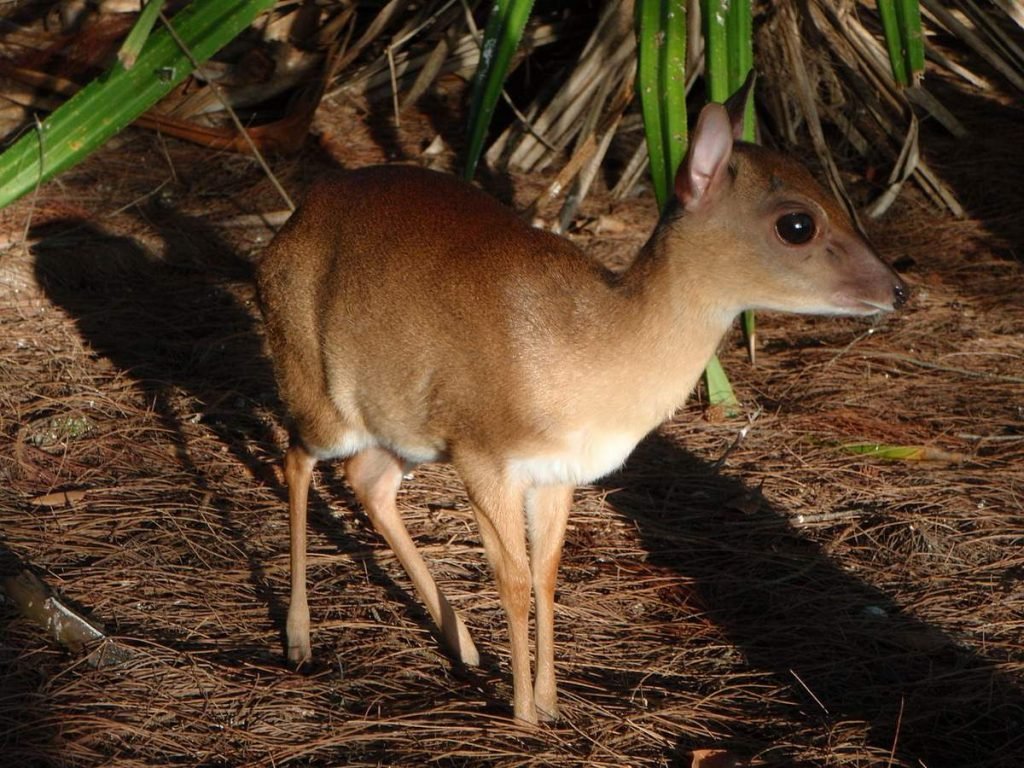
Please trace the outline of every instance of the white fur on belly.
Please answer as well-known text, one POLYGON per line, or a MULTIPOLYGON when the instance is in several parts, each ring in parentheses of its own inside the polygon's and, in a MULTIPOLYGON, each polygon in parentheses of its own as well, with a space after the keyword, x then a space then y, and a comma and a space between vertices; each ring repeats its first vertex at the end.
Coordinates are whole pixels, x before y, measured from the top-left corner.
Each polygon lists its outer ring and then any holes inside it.
POLYGON ((382 447, 404 460, 408 466, 412 466, 436 460, 441 457, 441 452, 433 447, 427 446, 391 445, 368 432, 359 430, 349 430, 341 435, 340 439, 329 447, 315 446, 308 446, 317 460, 345 459, 371 447, 382 447))
POLYGON ((642 436, 617 432, 593 434, 587 429, 571 432, 565 439, 561 449, 539 451, 534 455, 515 457, 508 461, 507 468, 510 475, 527 486, 546 485, 580 485, 592 482, 614 471, 622 465, 642 436))

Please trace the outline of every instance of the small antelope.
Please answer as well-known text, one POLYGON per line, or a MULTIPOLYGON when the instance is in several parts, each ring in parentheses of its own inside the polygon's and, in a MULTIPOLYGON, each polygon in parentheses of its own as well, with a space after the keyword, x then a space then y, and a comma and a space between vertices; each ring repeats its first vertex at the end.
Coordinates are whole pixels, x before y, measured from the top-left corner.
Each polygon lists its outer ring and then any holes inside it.
POLYGON ((385 166, 346 171, 313 185, 305 202, 264 252, 258 267, 258 286, 278 385, 293 425, 284 464, 289 496, 291 592, 287 624, 288 659, 298 665, 311 658, 305 575, 307 494, 314 465, 319 460, 342 459, 348 484, 407 572, 453 655, 467 665, 478 665, 480 656, 464 624, 437 586, 400 517, 395 496, 406 470, 423 462, 450 460, 464 482, 509 623, 515 717, 530 723, 557 717, 553 632, 556 575, 574 489, 618 469, 639 441, 682 405, 737 314, 746 309, 861 316, 902 306, 909 289, 863 240, 842 208, 799 163, 759 146, 738 142, 749 83, 725 105, 709 104, 701 113, 674 185, 674 198, 632 265, 617 275, 596 264, 566 239, 535 228, 479 190, 450 176, 413 167, 385 166), (528 629, 532 587, 536 608, 536 677, 532 681, 528 629))

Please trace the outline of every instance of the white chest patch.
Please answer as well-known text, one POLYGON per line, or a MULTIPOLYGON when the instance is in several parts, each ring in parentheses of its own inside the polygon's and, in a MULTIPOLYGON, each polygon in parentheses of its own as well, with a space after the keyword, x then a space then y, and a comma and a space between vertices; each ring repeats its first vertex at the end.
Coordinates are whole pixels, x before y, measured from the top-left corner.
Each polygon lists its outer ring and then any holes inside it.
POLYGON ((506 465, 510 475, 528 486, 555 485, 582 485, 595 481, 620 467, 643 436, 617 432, 595 434, 587 430, 577 430, 566 437, 561 447, 510 459, 506 465))

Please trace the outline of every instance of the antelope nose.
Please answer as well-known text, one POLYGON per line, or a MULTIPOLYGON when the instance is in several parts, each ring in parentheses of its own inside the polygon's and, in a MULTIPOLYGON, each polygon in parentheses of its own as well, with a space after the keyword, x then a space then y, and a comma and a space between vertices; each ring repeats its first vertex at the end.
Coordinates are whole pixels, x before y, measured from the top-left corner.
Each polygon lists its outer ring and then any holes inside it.
POLYGON ((910 293, 910 287, 901 279, 897 278, 897 281, 893 288, 894 292, 894 307, 898 309, 903 307, 909 299, 910 293))

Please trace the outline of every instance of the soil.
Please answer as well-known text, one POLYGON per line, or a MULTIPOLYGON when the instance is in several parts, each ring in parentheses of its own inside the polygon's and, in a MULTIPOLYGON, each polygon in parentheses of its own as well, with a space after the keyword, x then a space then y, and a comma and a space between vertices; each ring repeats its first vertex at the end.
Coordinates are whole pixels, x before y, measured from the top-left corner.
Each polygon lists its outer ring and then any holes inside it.
MULTIPOLYGON (((715 748, 752 765, 1016 768, 1024 764, 1024 340, 1022 245, 1024 114, 1017 104, 964 101, 973 137, 957 145, 937 134, 925 142, 930 161, 970 211, 961 221, 930 208, 910 187, 870 234, 914 289, 912 303, 899 313, 866 320, 759 315, 756 366, 749 362, 738 330, 720 352, 744 408, 733 417, 705 405, 701 393, 638 448, 621 471, 577 493, 559 580, 556 637, 562 720, 533 729, 510 719, 511 684, 505 623, 460 482, 446 465, 424 465, 404 484, 399 500, 410 530, 483 652, 479 669, 460 669, 443 651, 401 568, 353 501, 337 467, 320 465, 311 502, 310 593, 315 661, 300 673, 284 663, 282 639, 288 587, 288 532, 280 460, 286 439, 250 281, 251 264, 274 231, 258 217, 285 208, 255 162, 130 129, 85 163, 0 214, 6 246, 0 258, 0 562, 6 572, 28 567, 76 609, 100 622, 128 658, 96 669, 87 653, 64 650, 8 603, 0 604, 0 759, 5 765, 302 765, 689 766, 693 750, 715 748), (920 447, 911 460, 887 460, 848 449, 862 443, 920 447), (53 491, 80 491, 63 503, 53 491)), ((326 168, 386 161, 427 162, 424 151, 438 133, 457 146, 458 122, 415 114, 389 130, 364 106, 341 98, 325 103, 304 153, 271 161, 284 187, 295 195, 326 168)), ((655 220, 649 193, 617 203, 599 189, 587 199, 572 237, 597 258, 613 261, 641 246, 655 220)), ((496 176, 485 185, 519 206, 533 200, 549 179, 496 176)), ((447 148, 429 162, 451 166, 447 148)))

